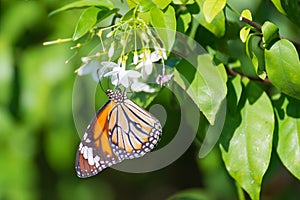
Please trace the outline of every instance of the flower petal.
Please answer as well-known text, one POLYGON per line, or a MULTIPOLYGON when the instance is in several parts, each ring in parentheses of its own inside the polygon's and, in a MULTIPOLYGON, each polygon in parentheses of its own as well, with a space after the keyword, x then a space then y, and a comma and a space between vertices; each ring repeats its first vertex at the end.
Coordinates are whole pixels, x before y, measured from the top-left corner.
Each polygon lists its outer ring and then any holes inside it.
POLYGON ((95 71, 99 68, 100 64, 99 61, 94 60, 88 63, 86 63, 77 69, 75 72, 80 76, 93 73, 95 71))
POLYGON ((154 88, 152 88, 148 85, 144 83, 140 82, 139 82, 136 78, 131 86, 131 90, 136 92, 140 92, 142 91, 151 93, 155 91, 154 88))

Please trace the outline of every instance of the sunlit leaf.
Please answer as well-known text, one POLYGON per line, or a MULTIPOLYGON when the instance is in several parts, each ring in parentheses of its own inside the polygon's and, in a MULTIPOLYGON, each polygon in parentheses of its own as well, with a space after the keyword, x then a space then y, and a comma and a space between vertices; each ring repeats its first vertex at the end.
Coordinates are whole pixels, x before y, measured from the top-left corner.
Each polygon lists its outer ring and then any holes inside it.
POLYGON ((176 24, 175 11, 173 7, 172 6, 168 6, 167 10, 164 12, 159 9, 160 8, 155 7, 151 9, 151 24, 153 25, 157 32, 160 38, 163 42, 164 43, 164 47, 169 50, 171 49, 175 40, 176 28, 176 24))
POLYGON ((249 20, 252 20, 252 15, 250 10, 248 9, 246 9, 242 11, 241 16, 242 17, 243 17, 249 20))
POLYGON ((197 14, 193 14, 193 16, 199 24, 200 24, 215 35, 215 36, 220 37, 222 37, 225 33, 225 17, 223 12, 219 12, 213 19, 210 23, 206 21, 205 17, 203 13, 203 1, 199 0, 196 1, 201 9, 201 11, 197 14))
POLYGON ((66 5, 58 9, 53 11, 49 14, 50 16, 61 12, 64 11, 72 9, 82 8, 94 6, 97 7, 103 7, 111 9, 115 8, 114 7, 113 3, 109 0, 100 0, 102 1, 96 0, 79 0, 81 1, 76 1, 66 5))
POLYGON ((265 47, 266 49, 270 49, 271 46, 278 40, 279 40, 279 30, 277 26, 272 23, 267 21, 262 26, 262 31, 263 35, 262 39, 265 47))
POLYGON ((182 14, 178 17, 177 22, 177 29, 182 32, 185 33, 189 27, 191 20, 191 15, 188 11, 187 13, 182 14))
POLYGON ((159 0, 151 0, 154 1, 152 2, 156 4, 158 8, 163 9, 165 8, 170 4, 172 0, 163 0, 165 1, 159 0))
POLYGON ((96 24, 97 20, 97 16, 101 9, 96 7, 91 7, 84 10, 79 19, 73 36, 73 40, 76 40, 80 38, 84 35, 96 24))
POLYGON ((227 140, 222 140, 221 150, 223 159, 227 170, 231 176, 235 179, 242 188, 245 189, 253 200, 259 200, 262 179, 268 167, 270 161, 272 146, 272 141, 274 125, 274 118, 272 105, 266 93, 254 83, 250 82, 247 87, 247 99, 240 111, 233 114, 229 112, 225 124, 225 128, 222 133, 227 140))
POLYGON ((203 15, 204 15, 207 22, 210 23, 211 23, 214 18, 222 11, 226 4, 226 0, 205 0, 203 4, 203 15))
POLYGON ((190 86, 188 87, 187 92, 198 107, 203 113, 211 124, 213 125, 215 120, 216 113, 218 112, 220 105, 226 95, 227 90, 226 86, 226 82, 223 78, 222 72, 215 67, 212 62, 212 58, 207 54, 199 55, 197 61, 198 59, 197 71, 195 75, 194 79, 190 86))
POLYGON ((189 4, 193 4, 194 2, 194 0, 173 0, 171 1, 175 4, 181 5, 184 4, 185 5, 189 4))
POLYGON ((299 76, 300 68, 300 64, 298 54, 296 49, 290 41, 283 39, 276 42, 269 50, 265 50, 265 57, 266 69, 268 76, 269 80, 280 90, 284 93, 293 97, 300 99, 300 74, 299 76))
POLYGON ((284 14, 285 16, 286 14, 286 13, 282 7, 281 2, 281 0, 271 0, 271 1, 280 13, 284 14))
POLYGON ((244 27, 240 30, 240 38, 243 43, 245 43, 247 39, 251 29, 249 28, 251 27, 246 26, 244 27))

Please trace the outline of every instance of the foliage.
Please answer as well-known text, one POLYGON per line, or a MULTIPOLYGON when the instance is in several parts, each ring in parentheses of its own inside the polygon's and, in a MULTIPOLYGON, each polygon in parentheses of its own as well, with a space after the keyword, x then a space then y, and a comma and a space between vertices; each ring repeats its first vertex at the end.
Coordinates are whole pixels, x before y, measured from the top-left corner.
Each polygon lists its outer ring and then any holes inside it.
MULTIPOLYGON (((1 54, 0 83, 2 90, 0 94, 1 109, 0 122, 1 127, 0 143, 4 150, 0 152, 2 160, 0 166, 2 172, 11 172, 0 175, 0 198, 15 199, 37 199, 39 195, 36 188, 43 187, 40 195, 54 195, 50 187, 56 181, 59 188, 55 197, 75 199, 92 199, 99 196, 96 191, 111 200, 119 194, 113 194, 113 186, 106 184, 109 178, 97 181, 97 186, 74 178, 76 172, 66 177, 73 169, 74 152, 78 142, 73 125, 70 100, 74 75, 72 66, 80 66, 79 62, 65 49, 70 48, 82 59, 81 67, 76 71, 78 75, 91 74, 96 81, 101 80, 104 84, 108 79, 116 86, 116 76, 125 78, 120 82, 125 89, 129 88, 137 93, 135 101, 146 107, 152 103, 165 102, 173 118, 180 113, 173 104, 173 97, 161 86, 173 81, 185 90, 205 119, 199 128, 194 145, 199 151, 210 136, 208 127, 219 126, 219 112, 225 104, 226 110, 224 126, 217 144, 205 158, 199 156, 193 159, 198 165, 198 171, 203 173, 203 189, 179 188, 185 190, 178 193, 166 192, 163 198, 176 199, 229 199, 236 198, 232 187, 236 187, 238 198, 243 200, 248 194, 251 199, 274 198, 277 193, 268 194, 265 189, 280 168, 289 172, 294 177, 288 177, 299 186, 300 172, 300 108, 300 64, 299 59, 300 7, 297 0, 279 0, 250 2, 244 5, 237 0, 128 0, 124 2, 117 0, 79 0, 58 8, 57 4, 20 1, 14 5, 8 2, 4 3, 9 9, 1 14, 0 50, 1 54), (188 39, 180 47, 191 49, 190 60, 174 53, 178 41, 176 31, 182 33, 200 44, 207 51, 197 55, 191 53, 199 46, 193 46, 188 39), (64 46, 41 47, 39 42, 68 35, 73 37, 44 43, 47 44, 63 43, 64 46), (57 9, 50 13, 51 18, 47 19, 44 7, 48 7, 47 11, 57 9), (76 45, 71 47, 64 41, 75 41, 76 45), (60 66, 69 57, 73 57, 68 62, 68 66, 60 66), (140 42, 129 38, 136 33, 140 42), (156 69, 156 63, 161 63, 163 67, 156 69), (46 26, 45 20, 51 24, 51 28, 46 26), (127 83, 134 80, 135 86, 127 83), (52 182, 44 182, 48 177, 52 182), (146 83, 153 79, 153 84, 146 83), (35 169, 42 164, 42 169, 35 169), (44 28, 46 32, 39 35, 44 28), (35 39, 40 39, 37 45, 35 39)), ((160 175, 150 180, 140 177, 136 183, 134 179, 123 177, 127 181, 138 187, 142 181, 153 190, 159 191, 160 175)), ((294 185, 287 196, 292 199, 299 197, 294 185)), ((173 132, 173 127, 166 122, 164 134, 173 132)), ((189 174, 190 164, 184 162, 184 171, 189 174)), ((127 184, 123 189, 134 190, 127 184)), ((286 198, 283 193, 276 198, 286 198)), ((187 116, 188 120, 193 120, 193 116, 187 116)), ((121 172, 114 183, 118 183, 121 172)), ((146 193, 141 189, 140 194, 146 193)))

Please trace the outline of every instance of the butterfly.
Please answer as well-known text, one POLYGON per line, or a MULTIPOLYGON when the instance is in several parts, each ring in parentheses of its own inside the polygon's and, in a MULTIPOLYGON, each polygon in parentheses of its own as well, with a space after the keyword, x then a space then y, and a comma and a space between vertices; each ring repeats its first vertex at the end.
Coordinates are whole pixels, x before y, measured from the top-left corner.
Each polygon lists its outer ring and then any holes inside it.
POLYGON ((88 126, 83 136, 76 155, 76 160, 75 167, 78 177, 85 178, 96 175, 96 174, 104 169, 125 159, 131 159, 140 157, 153 149, 159 140, 162 133, 160 121, 150 113, 137 105, 126 96, 126 92, 107 90, 106 95, 108 96, 109 100, 97 113, 88 126))

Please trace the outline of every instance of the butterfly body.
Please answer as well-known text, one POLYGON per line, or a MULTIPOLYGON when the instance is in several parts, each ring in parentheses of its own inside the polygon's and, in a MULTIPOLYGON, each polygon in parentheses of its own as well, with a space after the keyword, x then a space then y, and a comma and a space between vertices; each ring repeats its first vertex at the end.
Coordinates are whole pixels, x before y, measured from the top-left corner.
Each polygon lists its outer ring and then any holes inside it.
POLYGON ((125 92, 108 90, 107 89, 106 93, 110 100, 99 110, 94 118, 88 126, 79 146, 76 157, 76 170, 79 177, 84 178, 95 175, 104 169, 125 159, 131 159, 141 157, 155 147, 160 137, 162 131, 160 122, 150 113, 137 105, 127 97, 125 92))

